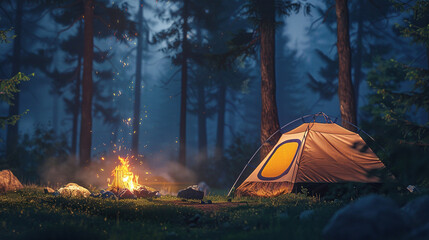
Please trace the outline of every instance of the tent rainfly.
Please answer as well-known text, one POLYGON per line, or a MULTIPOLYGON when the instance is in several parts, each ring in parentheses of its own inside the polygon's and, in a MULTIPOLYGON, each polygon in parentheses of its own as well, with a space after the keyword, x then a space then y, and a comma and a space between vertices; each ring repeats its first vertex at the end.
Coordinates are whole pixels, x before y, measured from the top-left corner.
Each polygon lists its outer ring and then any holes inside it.
POLYGON ((384 168, 385 166, 357 133, 348 130, 332 122, 326 123, 319 123, 315 122, 305 123, 294 129, 288 132, 284 133, 274 147, 258 166, 236 190, 236 196, 257 196, 270 197, 292 192, 294 184, 309 183, 331 183, 350 182, 373 183, 380 182, 379 178, 368 174, 370 171, 384 168))

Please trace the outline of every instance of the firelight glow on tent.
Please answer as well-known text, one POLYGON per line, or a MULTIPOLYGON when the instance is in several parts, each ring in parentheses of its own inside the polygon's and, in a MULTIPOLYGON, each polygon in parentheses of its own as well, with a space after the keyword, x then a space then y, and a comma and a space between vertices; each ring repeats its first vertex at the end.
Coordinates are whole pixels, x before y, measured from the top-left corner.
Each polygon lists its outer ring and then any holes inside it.
MULTIPOLYGON (((324 123, 313 122, 305 123, 290 131, 283 134, 270 152, 255 169, 236 190, 236 195, 241 196, 260 196, 269 197, 291 192, 295 183, 331 183, 350 182, 375 183, 381 181, 378 177, 368 175, 370 171, 384 168, 385 166, 374 153, 366 144, 359 134, 348 130, 338 125, 331 121, 324 123)), ((326 117, 324 113, 319 113, 326 117)))

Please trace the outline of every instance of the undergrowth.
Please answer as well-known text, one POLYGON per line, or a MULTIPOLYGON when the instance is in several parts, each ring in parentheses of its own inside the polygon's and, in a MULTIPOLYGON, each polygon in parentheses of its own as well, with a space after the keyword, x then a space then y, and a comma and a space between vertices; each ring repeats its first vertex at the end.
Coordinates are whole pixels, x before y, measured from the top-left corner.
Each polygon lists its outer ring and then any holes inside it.
MULTIPOLYGON (((273 198, 237 198, 231 199, 231 203, 242 203, 212 211, 204 211, 194 207, 177 204, 181 199, 169 196, 153 199, 121 200, 107 200, 95 198, 63 198, 43 193, 43 188, 32 186, 19 191, 8 193, 0 196, 0 235, 4 239, 148 239, 250 239, 273 238, 286 235, 291 239, 318 239, 325 224, 336 210, 343 205, 338 202, 328 202, 302 194, 288 194, 273 198), (306 220, 299 220, 300 213, 310 209, 314 210, 314 214, 306 220)), ((211 200, 213 204, 222 203, 228 203, 228 198, 224 195, 207 195, 203 201, 211 200)), ((198 201, 188 201, 197 204, 198 201)))

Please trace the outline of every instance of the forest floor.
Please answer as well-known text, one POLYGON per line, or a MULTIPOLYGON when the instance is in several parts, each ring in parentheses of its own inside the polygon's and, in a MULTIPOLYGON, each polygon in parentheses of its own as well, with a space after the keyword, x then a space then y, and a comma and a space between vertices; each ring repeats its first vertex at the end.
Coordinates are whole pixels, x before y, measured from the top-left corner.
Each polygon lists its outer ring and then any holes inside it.
POLYGON ((235 198, 228 202, 226 196, 206 196, 204 201, 212 200, 213 204, 202 204, 198 201, 186 201, 173 197, 165 196, 153 199, 121 200, 108 200, 96 198, 63 198, 43 193, 43 187, 26 187, 22 190, 0 195, 0 239, 71 239, 75 240, 92 239, 272 239, 276 238, 301 239, 320 239, 323 228, 334 213, 346 203, 339 201, 325 201, 302 194, 290 194, 272 198, 235 198), (304 219, 299 217, 304 210, 313 210, 314 212, 304 219))

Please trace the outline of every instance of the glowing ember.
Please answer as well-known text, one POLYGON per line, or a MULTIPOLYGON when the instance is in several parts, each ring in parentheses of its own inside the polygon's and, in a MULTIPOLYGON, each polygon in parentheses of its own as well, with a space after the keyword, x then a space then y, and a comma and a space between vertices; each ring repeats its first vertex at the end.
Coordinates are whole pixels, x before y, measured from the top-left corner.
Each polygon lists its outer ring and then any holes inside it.
POLYGON ((138 175, 136 175, 130 171, 129 167, 129 163, 128 156, 125 158, 118 156, 118 158, 120 161, 121 165, 116 166, 114 170, 112 171, 113 181, 111 184, 108 184, 109 190, 113 190, 117 191, 121 189, 127 188, 128 189, 132 192, 139 187, 140 187, 140 184, 138 184, 138 175))

